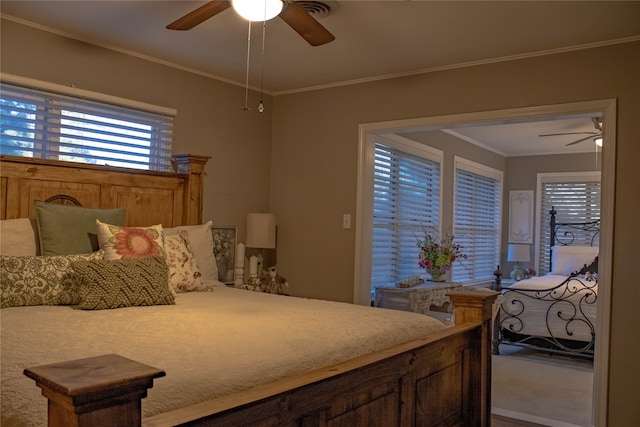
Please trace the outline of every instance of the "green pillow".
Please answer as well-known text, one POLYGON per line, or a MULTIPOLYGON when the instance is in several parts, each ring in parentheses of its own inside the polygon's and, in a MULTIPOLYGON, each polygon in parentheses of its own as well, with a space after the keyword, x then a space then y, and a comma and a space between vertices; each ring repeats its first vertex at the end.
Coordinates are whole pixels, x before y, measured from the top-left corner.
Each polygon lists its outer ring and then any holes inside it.
POLYGON ((84 261, 72 263, 72 268, 80 276, 78 291, 80 299, 79 309, 110 309, 135 306, 168 305, 175 304, 175 299, 169 288, 168 273, 169 269, 165 257, 149 257, 142 259, 131 259, 84 261))
POLYGON ((115 225, 124 225, 126 212, 124 208, 108 209, 98 209, 64 205, 34 201, 41 252, 42 256, 57 255, 64 255, 90 253, 99 250, 96 220, 115 225))
POLYGON ((79 303, 77 275, 71 268, 72 263, 78 261, 88 261, 102 259, 103 255, 102 250, 94 253, 64 256, 0 256, 0 287, 1 295, 0 299, 2 308, 9 307, 41 305, 73 305, 79 303))

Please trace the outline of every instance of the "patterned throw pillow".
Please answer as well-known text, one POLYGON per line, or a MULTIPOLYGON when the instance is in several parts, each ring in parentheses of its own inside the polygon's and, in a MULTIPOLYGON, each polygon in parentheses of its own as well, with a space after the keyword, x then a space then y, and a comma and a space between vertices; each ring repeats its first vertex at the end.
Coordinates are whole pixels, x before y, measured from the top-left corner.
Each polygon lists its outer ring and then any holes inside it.
POLYGON ((108 260, 125 259, 141 259, 154 256, 165 256, 163 232, 161 225, 155 225, 147 227, 125 227, 106 224, 97 220, 96 222, 98 229, 98 237, 100 248, 104 250, 104 259, 108 260))
POLYGON ((106 260, 74 262, 72 267, 80 277, 78 291, 80 298, 79 309, 111 309, 123 307, 161 305, 170 305, 175 304, 175 299, 168 286, 168 267, 165 257, 149 257, 141 260, 135 259, 106 260))
POLYGON ((211 229, 213 221, 209 220, 204 224, 199 225, 181 226, 170 228, 162 228, 165 238, 170 235, 177 234, 182 231, 188 232, 188 241, 197 261, 203 280, 208 281, 212 280, 215 281, 218 279, 218 274, 216 258, 213 253, 213 241, 211 229))
POLYGON ((1 308, 10 307, 40 305, 72 305, 79 303, 77 276, 71 267, 72 263, 78 261, 88 261, 102 259, 102 250, 88 254, 57 256, 0 256, 0 268, 1 308))
POLYGON ((202 280, 202 275, 195 257, 190 245, 187 232, 183 230, 177 234, 169 235, 165 235, 165 247, 167 262, 169 265, 169 281, 170 289, 174 292, 213 291, 215 287, 211 284, 204 284, 202 280))

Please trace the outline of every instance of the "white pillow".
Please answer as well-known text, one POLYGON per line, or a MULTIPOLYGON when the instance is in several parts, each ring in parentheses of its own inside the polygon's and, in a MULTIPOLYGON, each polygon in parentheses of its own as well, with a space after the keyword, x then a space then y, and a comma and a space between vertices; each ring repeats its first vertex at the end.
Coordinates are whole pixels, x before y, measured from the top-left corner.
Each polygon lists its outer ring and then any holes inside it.
POLYGON ((12 256, 37 256, 37 239, 34 224, 31 219, 27 218, 0 220, 0 254, 12 256))
POLYGON ((181 226, 163 229, 166 236, 177 234, 181 231, 187 231, 189 243, 199 267, 202 275, 202 279, 206 281, 211 280, 218 281, 218 272, 216 260, 213 251, 213 240, 211 231, 212 221, 208 221, 207 223, 199 225, 187 226, 181 226))
POLYGON ((555 246, 550 249, 552 249, 552 269, 551 274, 554 274, 567 276, 576 271, 581 269, 585 264, 587 265, 591 264, 599 252, 599 246, 555 246))

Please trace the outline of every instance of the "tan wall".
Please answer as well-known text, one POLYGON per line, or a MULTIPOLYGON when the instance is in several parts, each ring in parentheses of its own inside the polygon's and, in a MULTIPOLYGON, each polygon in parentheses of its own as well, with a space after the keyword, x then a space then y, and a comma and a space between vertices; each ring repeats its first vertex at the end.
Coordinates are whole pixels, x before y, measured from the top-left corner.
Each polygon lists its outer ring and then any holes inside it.
POLYGON ((640 128, 637 121, 640 114, 640 42, 452 70, 371 83, 279 96, 275 98, 273 130, 271 209, 279 217, 279 268, 288 278, 295 294, 350 301, 353 296, 355 231, 341 229, 341 214, 355 214, 358 125, 363 123, 595 100, 617 98, 617 156, 611 338, 609 426, 640 425, 640 410, 637 406, 636 384, 640 383, 640 336, 632 319, 636 317, 640 291, 636 278, 637 241, 639 236, 640 201, 637 188, 640 183, 640 128))
POLYGON ((280 271, 288 278, 294 294, 350 301, 353 295, 354 229, 342 230, 342 213, 355 213, 358 124, 372 122, 612 98, 618 98, 616 194, 612 304, 610 395, 610 426, 640 425, 640 416, 635 389, 640 380, 639 356, 640 338, 634 323, 640 291, 635 279, 636 246, 639 234, 640 202, 636 194, 640 178, 640 129, 637 125, 640 114, 640 42, 434 73, 379 82, 266 98, 267 110, 263 115, 238 109, 244 102, 243 88, 75 41, 3 20, 1 30, 1 71, 100 92, 176 108, 175 151, 214 156, 207 168, 204 216, 226 225, 239 225, 243 233, 246 212, 269 209, 278 216, 278 255, 280 271))
POLYGON ((254 105, 252 111, 241 111, 245 98, 244 87, 228 84, 195 74, 55 35, 6 20, 1 21, 1 57, 0 68, 2 72, 64 85, 73 85, 79 88, 176 109, 177 113, 174 129, 174 153, 186 153, 212 156, 206 167, 203 219, 211 219, 219 225, 238 226, 243 241, 246 213, 252 211, 268 211, 272 98, 265 97, 266 111, 262 114, 257 111, 258 95, 253 93, 249 96, 254 105))

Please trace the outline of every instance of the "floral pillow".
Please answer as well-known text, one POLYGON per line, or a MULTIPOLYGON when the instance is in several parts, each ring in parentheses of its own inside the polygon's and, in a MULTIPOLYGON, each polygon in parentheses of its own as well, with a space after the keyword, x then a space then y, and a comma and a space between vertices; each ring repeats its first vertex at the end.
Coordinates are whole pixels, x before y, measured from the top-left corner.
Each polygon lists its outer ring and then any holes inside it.
POLYGON ((87 254, 56 256, 0 256, 0 270, 1 308, 9 307, 43 305, 73 305, 79 303, 78 288, 78 278, 71 266, 73 262, 82 261, 89 261, 102 259, 103 251, 87 254))
POLYGON ((218 273, 216 259, 213 252, 213 242, 211 230, 212 225, 212 221, 210 220, 204 224, 187 226, 180 226, 172 228, 163 228, 165 238, 170 235, 177 234, 182 231, 188 232, 188 241, 198 263, 203 280, 208 281, 218 279, 218 273))
POLYGON ((98 231, 98 237, 100 248, 104 250, 104 259, 108 260, 125 259, 142 259, 155 256, 165 256, 163 231, 161 225, 155 225, 147 227, 125 227, 106 224, 96 220, 98 231))
POLYGON ((207 285, 203 282, 201 273, 196 259, 191 247, 187 231, 180 231, 178 234, 166 235, 164 240, 167 261, 169 268, 169 285, 172 292, 213 291, 214 287, 212 284, 207 285))

